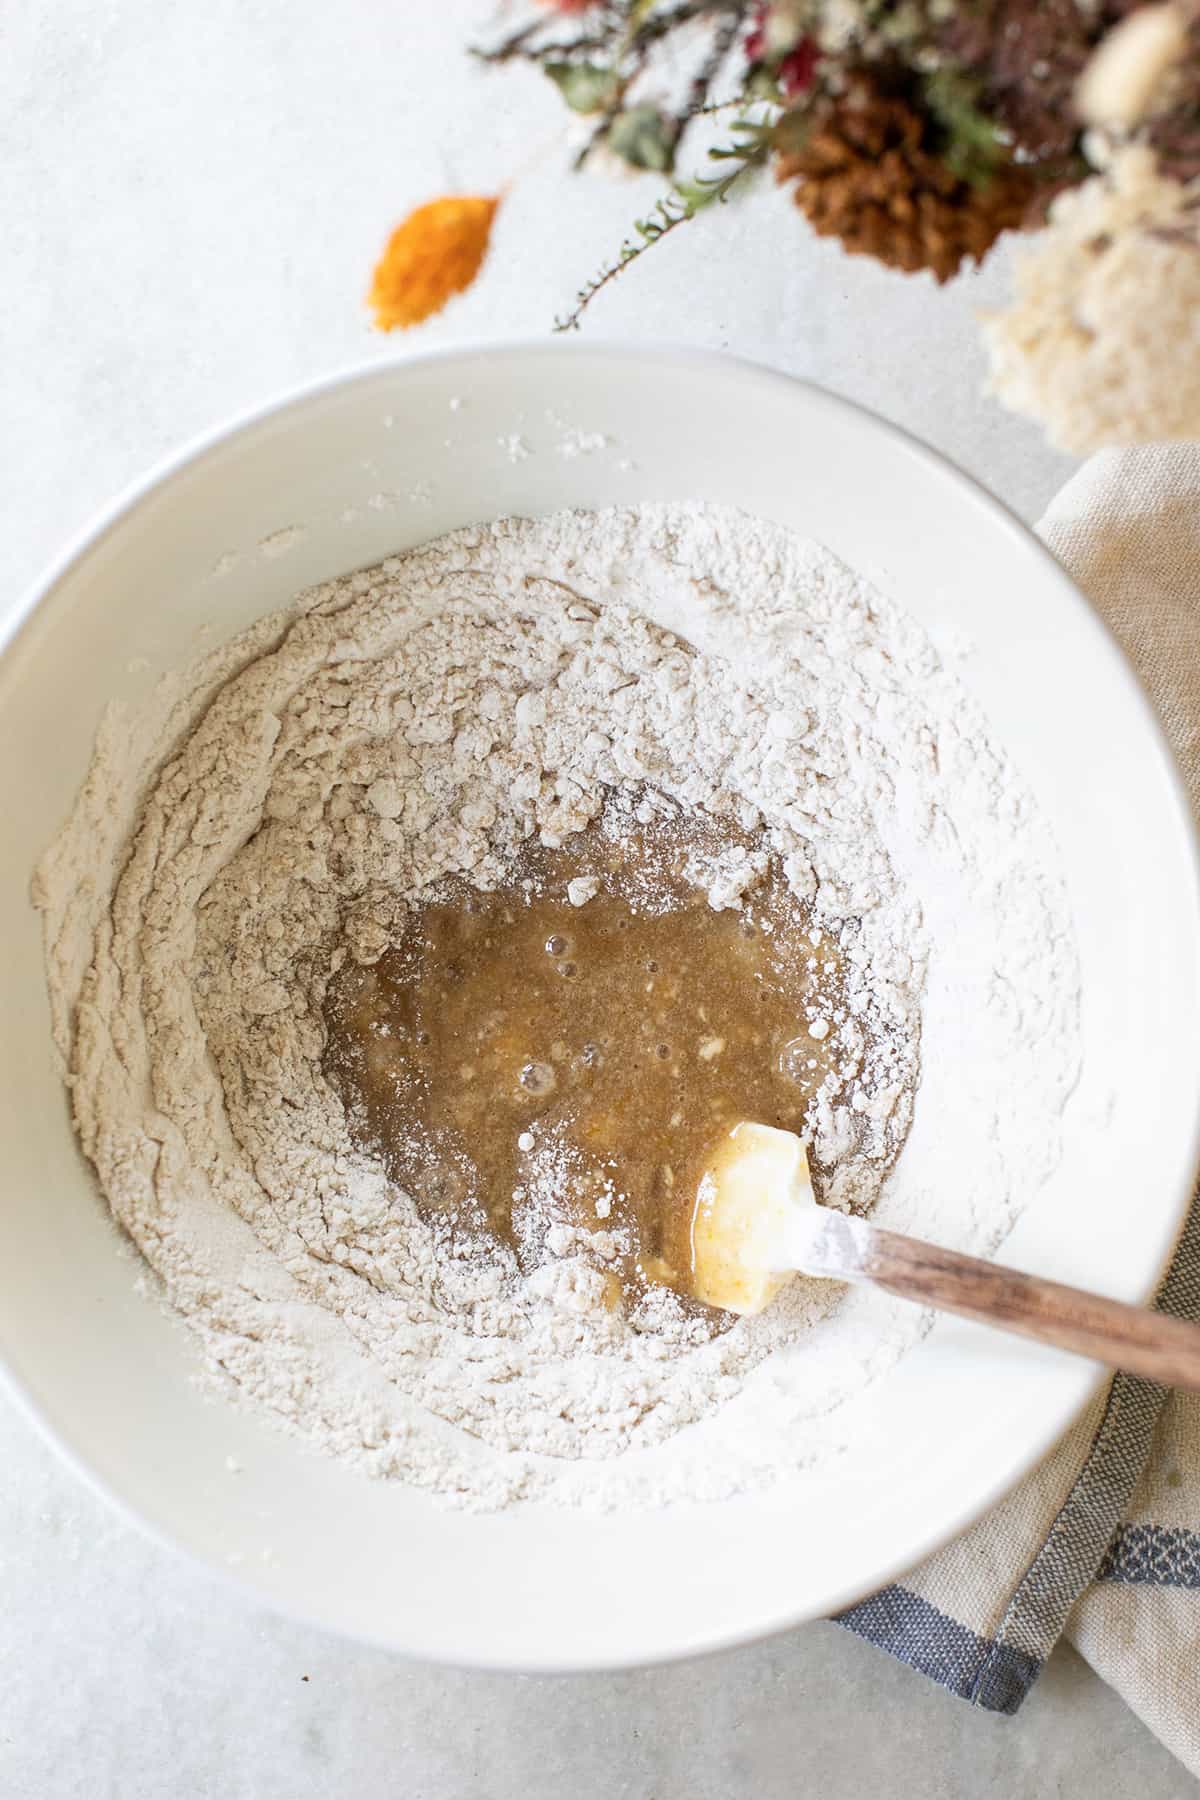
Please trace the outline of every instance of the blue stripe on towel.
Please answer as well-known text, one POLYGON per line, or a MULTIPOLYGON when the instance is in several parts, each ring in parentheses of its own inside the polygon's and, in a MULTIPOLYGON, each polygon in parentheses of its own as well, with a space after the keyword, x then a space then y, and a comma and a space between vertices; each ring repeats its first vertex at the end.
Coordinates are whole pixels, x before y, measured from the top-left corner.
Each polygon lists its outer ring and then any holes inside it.
POLYGON ((1137 1585, 1148 1585, 1192 1589, 1200 1588, 1200 1535, 1187 1529, 1147 1525, 1120 1525, 1098 1571, 1097 1579, 1137 1585))
POLYGON ((979 1636, 903 1586, 894 1583, 837 1616, 836 1621, 958 1695, 985 1709, 1014 1714, 1040 1673, 1041 1663, 1024 1652, 979 1636))

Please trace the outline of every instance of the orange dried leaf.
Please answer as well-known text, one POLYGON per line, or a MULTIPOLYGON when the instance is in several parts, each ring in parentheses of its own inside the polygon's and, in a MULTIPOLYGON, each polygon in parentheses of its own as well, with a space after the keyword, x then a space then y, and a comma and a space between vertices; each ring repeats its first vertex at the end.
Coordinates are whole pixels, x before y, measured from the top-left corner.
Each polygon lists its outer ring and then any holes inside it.
POLYGON ((415 209, 394 231, 376 267, 368 297, 378 329, 409 328, 441 310, 453 295, 468 288, 477 276, 488 247, 498 197, 446 196, 415 209))

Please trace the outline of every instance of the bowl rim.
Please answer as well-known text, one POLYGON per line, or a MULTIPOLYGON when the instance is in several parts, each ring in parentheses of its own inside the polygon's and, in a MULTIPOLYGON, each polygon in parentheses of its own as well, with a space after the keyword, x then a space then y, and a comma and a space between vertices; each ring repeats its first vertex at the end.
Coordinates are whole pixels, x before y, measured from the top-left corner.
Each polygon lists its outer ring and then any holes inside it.
MULTIPOLYGON (((346 364, 243 408, 161 456, 89 516, 0 617, 0 666, 7 660, 38 611, 68 575, 149 498, 246 431, 280 420, 329 394, 393 378, 406 368, 433 363, 453 364, 497 356, 537 359, 597 358, 634 364, 647 358, 711 371, 732 369, 742 379, 803 390, 811 407, 867 425, 984 513, 1038 563, 1085 627, 1097 636, 1124 677, 1185 843, 1193 909, 1200 918, 1200 831, 1166 735, 1132 662, 1092 603, 1032 528, 1007 504, 945 454, 873 409, 800 376, 741 355, 650 338, 546 339, 519 337, 481 338, 346 364)), ((822 1600, 820 1614, 809 1604, 784 1606, 774 1619, 714 1633, 691 1647, 659 1650, 636 1659, 621 1656, 535 1661, 403 1649, 393 1637, 350 1628, 256 1583, 251 1572, 227 1569, 175 1535, 171 1527, 144 1514, 63 1435, 26 1380, 0 1350, 0 1381, 55 1450, 103 1499, 145 1535, 219 1579, 226 1588, 295 1620, 356 1642, 374 1642, 395 1652, 448 1666, 535 1673, 562 1673, 645 1667, 711 1654, 769 1638, 812 1618, 838 1611, 895 1580, 976 1523, 1011 1492, 1060 1439, 1109 1377, 1107 1369, 1080 1361, 1055 1417, 1029 1438, 1024 1451, 1006 1471, 942 1518, 900 1561, 893 1557, 822 1600)), ((1169 1228, 1158 1233, 1152 1276, 1140 1297, 1148 1303, 1169 1267, 1189 1215, 1200 1170, 1200 1091, 1187 1143, 1188 1174, 1169 1228)))

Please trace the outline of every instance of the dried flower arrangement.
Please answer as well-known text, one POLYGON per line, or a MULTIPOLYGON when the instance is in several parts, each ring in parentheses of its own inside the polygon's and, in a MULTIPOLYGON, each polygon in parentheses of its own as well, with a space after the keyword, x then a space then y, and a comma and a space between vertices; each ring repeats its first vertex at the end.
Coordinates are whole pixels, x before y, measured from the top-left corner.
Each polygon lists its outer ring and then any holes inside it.
MULTIPOLYGON (((475 54, 487 65, 536 64, 584 126, 575 167, 602 156, 663 175, 671 185, 606 267, 584 286, 559 329, 575 328, 596 293, 666 235, 731 194, 755 171, 769 166, 815 231, 905 274, 928 270, 940 284, 984 257, 1005 230, 1035 233, 1018 259, 1015 302, 986 323, 994 390, 1004 402, 1041 420, 1056 443, 1073 450, 1200 431, 1200 200, 1200 0, 530 0, 528 17, 475 54), (682 176, 689 157, 702 172, 682 176)), ((415 323, 473 280, 485 254, 496 198, 456 198, 421 208, 395 232, 376 273, 371 299, 382 327, 415 323)))

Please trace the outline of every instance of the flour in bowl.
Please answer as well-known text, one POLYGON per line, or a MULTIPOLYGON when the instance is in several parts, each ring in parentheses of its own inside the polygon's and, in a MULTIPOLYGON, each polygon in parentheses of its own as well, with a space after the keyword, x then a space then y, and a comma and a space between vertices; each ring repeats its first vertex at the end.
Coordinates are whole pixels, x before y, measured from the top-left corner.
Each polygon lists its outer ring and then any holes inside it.
MULTIPOLYGON (((619 1195, 600 1194, 586 1223, 560 1206, 558 1162, 539 1193, 514 1191, 514 1248, 447 1224, 364 1139, 327 1065, 326 999, 347 968, 375 969, 426 905, 519 882, 523 856, 700 821, 704 828, 678 879, 750 925, 769 881, 836 959, 837 983, 796 1017, 813 1050, 804 1119, 828 1204, 851 1206, 966 1249, 992 1249, 1057 1160, 1061 1110, 1077 1074, 1077 974, 1071 926, 1048 832, 980 714, 914 621, 817 546, 728 509, 655 506, 471 527, 309 592, 163 687, 143 713, 107 720, 76 812, 38 870, 56 1034, 68 1070, 76 1127, 111 1210, 198 1339, 211 1380, 338 1456, 462 1505, 575 1504, 599 1509, 718 1497, 790 1476, 837 1445, 837 1416, 920 1335, 922 1315, 874 1296, 796 1280, 762 1316, 728 1323, 653 1281, 614 1302, 614 1269, 632 1266, 619 1195)), ((592 871, 565 885, 583 909, 603 883, 592 871)), ((710 1035, 696 1054, 715 1060, 724 1040, 710 1035)))

